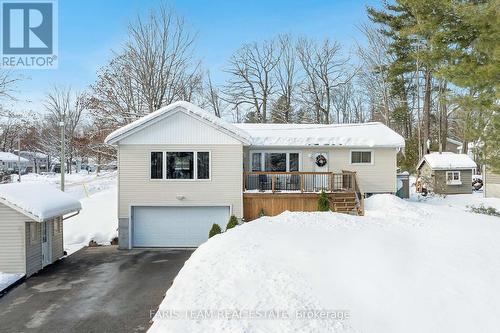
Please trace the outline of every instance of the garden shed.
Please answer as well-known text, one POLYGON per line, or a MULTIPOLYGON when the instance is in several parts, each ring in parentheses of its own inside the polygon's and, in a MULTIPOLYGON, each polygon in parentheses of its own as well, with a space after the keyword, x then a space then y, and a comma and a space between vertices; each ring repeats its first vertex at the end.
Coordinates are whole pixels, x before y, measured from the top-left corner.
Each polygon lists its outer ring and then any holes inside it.
POLYGON ((425 154, 417 166, 417 181, 420 191, 428 191, 440 194, 468 194, 472 193, 472 178, 473 170, 477 168, 476 163, 466 154, 457 154, 449 152, 435 153, 425 154))
POLYGON ((9 273, 20 273, 29 276, 64 256, 63 239, 63 220, 77 214, 81 209, 81 203, 69 195, 47 184, 16 183, 0 185, 0 272, 9 273))

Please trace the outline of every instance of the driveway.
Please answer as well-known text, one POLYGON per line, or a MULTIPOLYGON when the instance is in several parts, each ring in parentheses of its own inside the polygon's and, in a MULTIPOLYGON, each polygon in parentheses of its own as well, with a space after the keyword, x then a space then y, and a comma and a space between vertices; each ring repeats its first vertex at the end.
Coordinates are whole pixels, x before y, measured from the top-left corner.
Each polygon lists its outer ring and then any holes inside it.
POLYGON ((173 280, 194 250, 161 249, 121 251, 113 246, 85 248, 72 255, 57 262, 27 280, 0 298, 0 332, 144 332, 150 327, 150 312, 155 311, 161 302, 166 291, 170 287, 173 280))

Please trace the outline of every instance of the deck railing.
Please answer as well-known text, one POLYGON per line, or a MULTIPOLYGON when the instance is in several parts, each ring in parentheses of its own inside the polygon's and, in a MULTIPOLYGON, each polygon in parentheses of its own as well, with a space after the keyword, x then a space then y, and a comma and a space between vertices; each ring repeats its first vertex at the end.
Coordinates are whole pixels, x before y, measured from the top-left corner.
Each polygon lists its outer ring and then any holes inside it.
POLYGON ((249 192, 289 192, 312 193, 324 191, 327 192, 334 192, 349 191, 354 192, 356 189, 356 175, 352 172, 335 173, 331 172, 244 172, 244 179, 243 190, 249 192))

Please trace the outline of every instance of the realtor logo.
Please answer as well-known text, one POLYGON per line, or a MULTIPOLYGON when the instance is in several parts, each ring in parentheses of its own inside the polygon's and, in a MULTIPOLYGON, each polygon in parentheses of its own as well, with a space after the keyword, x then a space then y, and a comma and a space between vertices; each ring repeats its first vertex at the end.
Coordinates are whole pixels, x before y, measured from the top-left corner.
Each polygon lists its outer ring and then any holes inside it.
POLYGON ((1 0, 1 20, 2 56, 1 67, 28 69, 26 68, 57 68, 57 29, 56 2, 48 0, 42 1, 33 1, 1 0))

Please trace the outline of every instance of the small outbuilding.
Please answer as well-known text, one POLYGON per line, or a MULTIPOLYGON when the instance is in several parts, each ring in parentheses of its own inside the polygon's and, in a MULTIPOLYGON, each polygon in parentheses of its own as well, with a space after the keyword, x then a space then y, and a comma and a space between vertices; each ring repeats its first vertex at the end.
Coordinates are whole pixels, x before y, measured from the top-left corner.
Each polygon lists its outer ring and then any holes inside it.
POLYGON ((417 165, 417 190, 424 191, 428 191, 440 194, 467 194, 472 193, 472 178, 473 172, 477 167, 476 163, 466 154, 457 154, 449 152, 435 153, 426 154, 417 165))
POLYGON ((47 184, 16 183, 0 185, 0 272, 9 273, 21 273, 27 277, 37 272, 43 268, 64 256, 63 239, 63 215, 72 214, 76 215, 81 209, 81 203, 69 195, 47 184))

